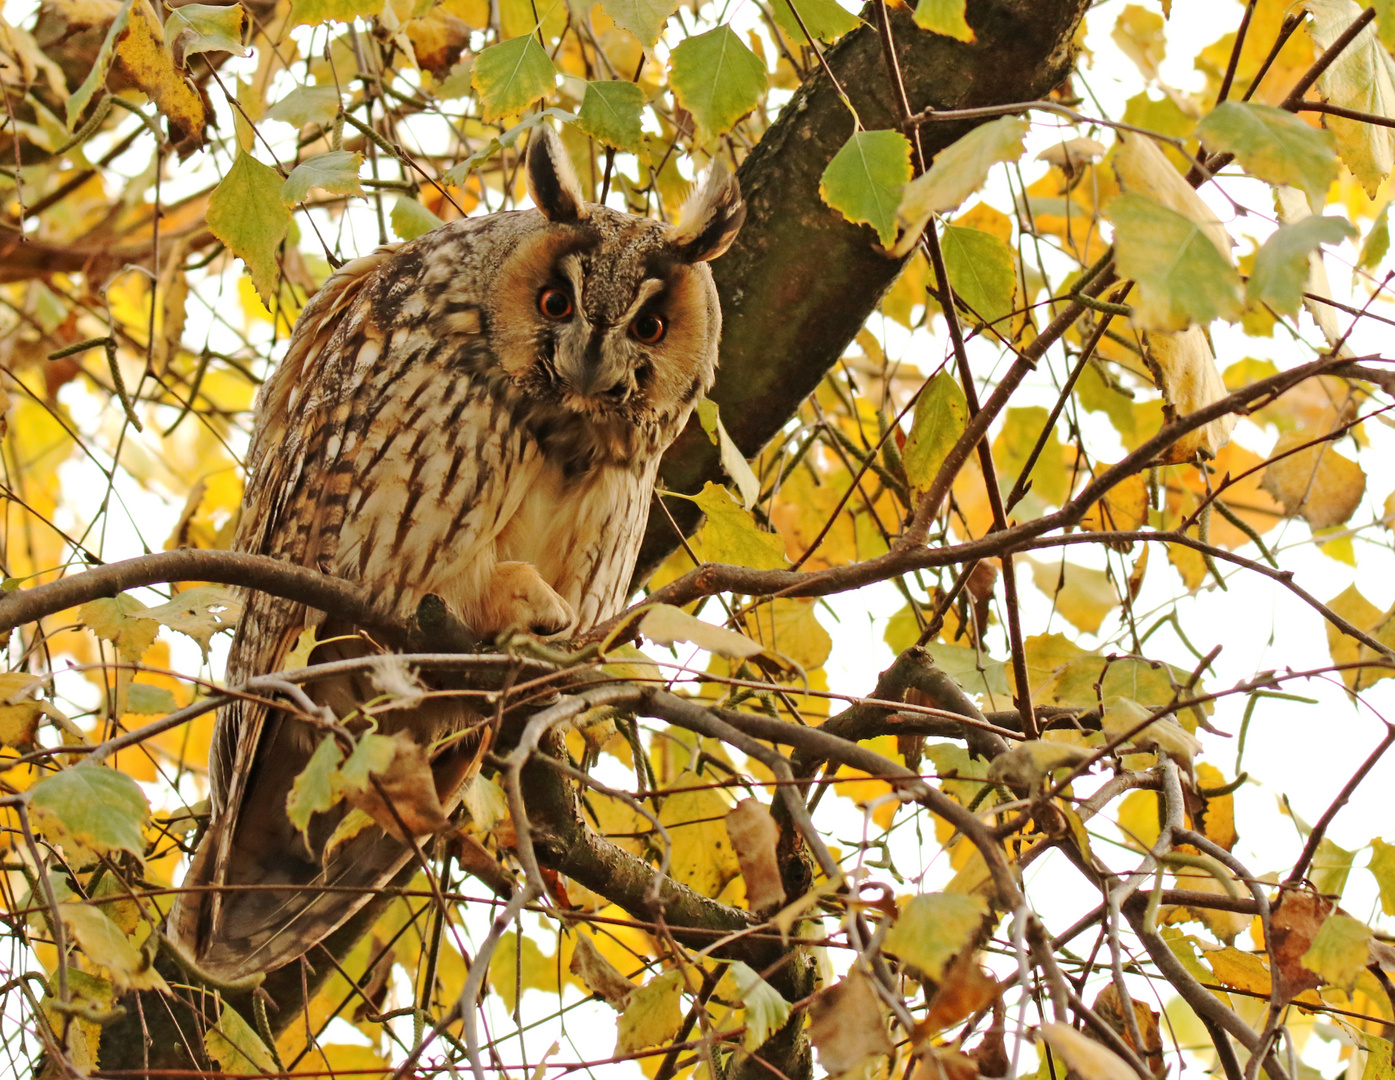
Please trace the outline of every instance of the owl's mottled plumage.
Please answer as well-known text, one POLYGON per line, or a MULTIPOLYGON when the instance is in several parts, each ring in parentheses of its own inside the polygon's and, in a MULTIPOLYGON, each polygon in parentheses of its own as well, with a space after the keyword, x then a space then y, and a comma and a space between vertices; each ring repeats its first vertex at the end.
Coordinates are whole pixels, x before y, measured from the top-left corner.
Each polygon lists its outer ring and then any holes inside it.
MULTIPOLYGON (((557 137, 543 126, 528 154, 529 187, 538 209, 456 221, 411 242, 387 246, 340 268, 304 310, 281 365, 261 392, 236 550, 265 554, 358 582, 402 614, 433 593, 484 640, 516 627, 547 634, 582 631, 621 610, 640 543, 659 461, 714 378, 721 315, 707 261, 727 249, 745 213, 735 181, 718 167, 675 227, 585 202, 557 137)), ((306 839, 286 819, 286 797, 321 736, 312 726, 260 701, 239 701, 221 713, 212 755, 213 818, 170 919, 170 935, 208 974, 228 980, 277 967, 319 942, 360 908, 411 856, 407 845, 374 826, 322 859, 324 845, 345 808, 315 815, 306 839)), ((281 669, 304 628, 316 626, 319 639, 353 632, 298 604, 255 593, 237 629, 227 672, 228 685, 281 669)), ((386 713, 380 731, 407 730, 422 747, 480 721, 460 700, 430 698, 410 708, 386 713)), ((341 678, 308 685, 309 696, 344 718, 377 693, 365 679, 341 678)), ((475 754, 465 739, 432 759, 438 795, 449 813, 475 754)), ((317 647, 314 661, 366 654, 371 645, 356 638, 317 647)))

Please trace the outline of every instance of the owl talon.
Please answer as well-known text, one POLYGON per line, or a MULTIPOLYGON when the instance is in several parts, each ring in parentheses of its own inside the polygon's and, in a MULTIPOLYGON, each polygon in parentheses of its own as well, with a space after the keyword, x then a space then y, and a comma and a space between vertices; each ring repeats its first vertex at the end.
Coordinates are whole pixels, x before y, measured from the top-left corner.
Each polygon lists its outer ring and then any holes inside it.
POLYGON ((534 634, 545 637, 561 634, 575 623, 575 614, 570 604, 545 582, 531 564, 520 562, 504 562, 496 565, 492 581, 486 591, 490 598, 486 617, 490 626, 502 632, 525 629, 534 634))

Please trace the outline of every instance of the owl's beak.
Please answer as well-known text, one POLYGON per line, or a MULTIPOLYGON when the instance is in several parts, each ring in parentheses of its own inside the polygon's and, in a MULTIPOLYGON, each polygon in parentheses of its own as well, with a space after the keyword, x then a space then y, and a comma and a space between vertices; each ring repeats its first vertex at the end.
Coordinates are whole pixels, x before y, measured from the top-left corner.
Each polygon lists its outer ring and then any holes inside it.
POLYGON ((617 357, 608 356, 605 347, 606 327, 597 326, 592 329, 584 350, 579 355, 572 353, 560 366, 560 373, 574 392, 580 397, 589 399, 610 394, 627 383, 629 373, 617 357))

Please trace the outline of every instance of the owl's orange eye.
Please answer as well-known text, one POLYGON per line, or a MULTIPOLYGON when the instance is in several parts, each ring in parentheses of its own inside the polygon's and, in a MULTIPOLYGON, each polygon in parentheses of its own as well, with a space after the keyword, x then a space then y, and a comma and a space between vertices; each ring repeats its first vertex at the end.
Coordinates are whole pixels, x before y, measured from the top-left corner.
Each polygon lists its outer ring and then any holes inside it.
POLYGON ((571 298, 568 293, 561 289, 553 287, 544 289, 539 295, 537 303, 539 311, 548 318, 555 320, 561 320, 570 316, 573 312, 573 306, 571 298))
POLYGON ((639 315, 632 323, 630 329, 631 334, 640 342, 649 345, 654 345, 660 342, 664 337, 667 329, 665 320, 661 317, 651 313, 639 315))

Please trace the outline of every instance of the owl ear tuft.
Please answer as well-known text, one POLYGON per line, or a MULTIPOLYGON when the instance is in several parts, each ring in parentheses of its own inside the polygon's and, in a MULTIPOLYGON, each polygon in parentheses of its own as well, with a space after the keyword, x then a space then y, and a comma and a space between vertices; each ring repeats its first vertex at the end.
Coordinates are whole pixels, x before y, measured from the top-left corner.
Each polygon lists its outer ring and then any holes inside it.
POLYGON ((693 262, 712 260, 723 254, 733 242, 745 219, 746 209, 737 180, 721 162, 714 161, 704 181, 697 186, 682 210, 679 223, 670 239, 688 261, 693 262))
POLYGON ((536 127, 529 143, 527 155, 527 184, 529 193, 536 205, 550 221, 561 223, 576 221, 588 217, 588 212, 581 187, 569 158, 559 136, 545 123, 536 127))

